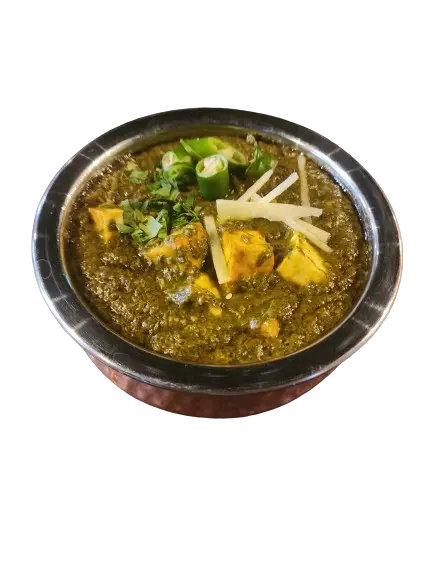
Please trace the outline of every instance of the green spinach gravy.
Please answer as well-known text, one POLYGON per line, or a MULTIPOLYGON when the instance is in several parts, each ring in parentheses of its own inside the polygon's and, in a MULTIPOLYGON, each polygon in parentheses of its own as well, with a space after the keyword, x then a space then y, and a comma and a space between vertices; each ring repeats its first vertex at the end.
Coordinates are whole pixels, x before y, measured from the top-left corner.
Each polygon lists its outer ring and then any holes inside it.
POLYGON ((319 228, 330 249, 325 251, 283 221, 269 220, 265 217, 220 219, 215 198, 239 199, 266 170, 273 170, 272 175, 255 196, 255 203, 295 172, 299 172, 299 152, 281 144, 256 141, 252 136, 246 138, 226 136, 222 145, 218 139, 202 139, 201 144, 169 142, 118 159, 87 183, 71 210, 63 237, 67 268, 77 289, 95 315, 125 339, 138 346, 162 355, 191 362, 222 365, 256 363, 286 356, 314 343, 333 329, 349 314, 362 293, 368 275, 370 254, 359 219, 349 198, 327 173, 308 158, 305 164, 304 181, 301 177, 269 204, 301 205, 303 182, 308 184, 309 205, 322 210, 321 215, 296 220, 319 228), (206 225, 206 217, 214 217, 219 245, 226 262, 219 265, 230 277, 228 282, 219 282, 211 232, 206 225), (230 175, 216 184, 204 180, 228 168, 230 175), (216 150, 216 158, 199 163, 199 159, 216 150))

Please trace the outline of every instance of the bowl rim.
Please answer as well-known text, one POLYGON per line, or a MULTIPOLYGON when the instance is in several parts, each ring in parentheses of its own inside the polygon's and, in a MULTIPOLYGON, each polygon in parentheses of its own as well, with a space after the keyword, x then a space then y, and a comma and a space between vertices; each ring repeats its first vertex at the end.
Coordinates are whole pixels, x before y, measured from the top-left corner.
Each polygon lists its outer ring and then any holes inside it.
POLYGON ((388 200, 380 187, 370 174, 351 156, 340 147, 316 132, 292 122, 264 114, 232 109, 208 108, 193 108, 163 112, 133 120, 104 133, 85 146, 68 160, 50 182, 37 208, 32 234, 32 258, 36 279, 45 302, 64 330, 89 354, 99 359, 111 368, 132 378, 164 389, 210 395, 230 395, 269 391, 303 382, 327 372, 348 358, 369 340, 386 318, 396 297, 402 273, 402 240, 396 217, 388 200), (74 289, 63 265, 60 230, 70 202, 82 185, 98 167, 119 155, 121 149, 144 146, 145 141, 153 138, 162 139, 175 127, 184 133, 200 131, 201 127, 247 131, 284 141, 321 164, 344 189, 354 202, 372 248, 372 267, 366 288, 353 310, 335 329, 307 348, 283 358, 260 363, 241 365, 206 365, 181 361, 146 351, 128 342, 102 324, 83 304, 74 289))

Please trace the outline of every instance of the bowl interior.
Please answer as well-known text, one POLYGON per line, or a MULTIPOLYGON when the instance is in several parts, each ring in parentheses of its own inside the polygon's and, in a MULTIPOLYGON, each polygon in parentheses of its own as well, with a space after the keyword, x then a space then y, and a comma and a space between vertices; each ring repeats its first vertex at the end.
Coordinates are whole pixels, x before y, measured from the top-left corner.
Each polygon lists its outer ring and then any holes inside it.
POLYGON ((50 184, 39 206, 35 222, 33 245, 33 256, 37 280, 48 306, 65 329, 88 352, 115 369, 134 378, 165 388, 211 394, 232 394, 276 388, 317 376, 335 366, 356 350, 373 334, 385 317, 395 297, 401 272, 401 243, 397 224, 389 203, 374 179, 348 154, 338 146, 316 133, 298 125, 279 119, 253 113, 220 109, 195 109, 169 112, 133 121, 101 136, 78 152, 59 172, 50 184), (91 312, 74 287, 64 254, 63 231, 76 196, 80 194, 86 182, 117 157, 146 148, 160 142, 190 136, 233 133, 243 135, 250 132, 268 140, 285 143, 304 152, 335 179, 351 199, 359 215, 371 253, 370 274, 363 294, 349 316, 329 334, 305 349, 282 359, 252 365, 228 366, 201 365, 173 360, 139 348, 124 340, 101 323, 91 312))

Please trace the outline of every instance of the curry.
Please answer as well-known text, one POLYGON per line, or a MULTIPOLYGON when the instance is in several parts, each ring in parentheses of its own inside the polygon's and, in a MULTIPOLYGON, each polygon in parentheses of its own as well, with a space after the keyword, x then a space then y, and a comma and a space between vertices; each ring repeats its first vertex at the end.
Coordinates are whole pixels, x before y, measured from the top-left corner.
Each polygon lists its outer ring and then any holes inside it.
POLYGON ((237 136, 209 137, 168 142, 118 159, 88 182, 72 208, 64 234, 65 256, 72 281, 93 312, 113 330, 135 345, 172 358, 199 363, 224 365, 262 362, 286 356, 309 346, 334 329, 350 313, 363 291, 369 271, 369 251, 357 213, 349 198, 329 174, 299 152, 279 143, 257 141, 251 134, 245 139, 237 136))

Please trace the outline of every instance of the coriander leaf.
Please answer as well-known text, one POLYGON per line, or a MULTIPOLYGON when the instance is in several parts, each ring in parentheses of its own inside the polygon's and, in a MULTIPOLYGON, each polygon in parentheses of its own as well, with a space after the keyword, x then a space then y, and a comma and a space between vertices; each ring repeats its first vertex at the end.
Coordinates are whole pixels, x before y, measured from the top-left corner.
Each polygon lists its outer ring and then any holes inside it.
POLYGON ((118 230, 121 234, 130 234, 134 231, 134 227, 132 226, 127 225, 123 224, 118 224, 116 225, 118 230))
POLYGON ((120 205, 123 210, 123 224, 135 228, 135 217, 134 210, 131 205, 129 201, 130 200, 124 200, 120 205))
POLYGON ((146 227, 146 232, 149 238, 153 238, 157 236, 162 227, 162 224, 155 219, 154 217, 150 216, 147 220, 145 225, 146 227))
POLYGON ((195 197, 194 193, 190 192, 186 200, 184 204, 189 210, 194 204, 195 197))
POLYGON ((137 207, 134 212, 135 216, 135 220, 139 223, 145 222, 146 220, 146 218, 142 212, 137 207))
POLYGON ((247 168, 246 173, 254 173, 258 168, 259 170, 260 162, 261 160, 264 155, 264 153, 262 149, 257 145, 256 145, 254 150, 253 157, 249 164, 247 168))
POLYGON ((135 242, 140 243, 144 242, 146 239, 146 234, 139 228, 137 228, 132 232, 131 236, 135 242))
POLYGON ((129 213, 124 211, 123 216, 123 224, 127 226, 131 226, 134 229, 136 227, 136 223, 133 212, 129 213))
POLYGON ((173 188, 177 189, 178 187, 177 183, 175 179, 164 176, 163 176, 162 180, 163 182, 168 184, 173 188))
POLYGON ((124 210, 132 210, 132 207, 128 198, 120 203, 120 207, 124 210))
POLYGON ((148 210, 160 210, 164 208, 168 208, 170 205, 167 199, 150 199, 148 206, 148 210))
POLYGON ((160 222, 166 221, 168 217, 168 210, 164 208, 162 209, 161 209, 156 218, 157 221, 160 222))
POLYGON ((145 243, 154 238, 163 239, 169 234, 173 228, 180 228, 191 222, 197 221, 202 207, 194 205, 195 195, 191 192, 185 201, 179 200, 180 192, 175 182, 169 179, 164 178, 157 171, 156 176, 158 180, 148 186, 151 197, 142 201, 125 200, 120 205, 123 210, 123 224, 119 230, 123 234, 130 234, 135 243, 145 243), (157 213, 156 217, 148 213, 150 212, 157 213))
POLYGON ((264 156, 264 152, 257 144, 254 151, 253 160, 253 162, 259 160, 264 156))
POLYGON ((267 171, 275 167, 277 163, 276 159, 271 155, 266 155, 262 149, 257 145, 255 146, 253 157, 245 173, 253 178, 258 178, 264 174, 267 171))
POLYGON ((173 228, 179 228, 186 225, 188 221, 187 217, 184 213, 183 215, 180 215, 173 219, 172 224, 173 228))
POLYGON ((166 209, 161 209, 156 218, 157 221, 161 224, 161 228, 159 232, 158 233, 158 238, 164 238, 167 236, 169 228, 170 228, 170 220, 169 211, 166 209))
POLYGON ((159 188, 166 187, 170 189, 176 189, 178 188, 176 180, 172 178, 166 176, 162 170, 157 168, 154 174, 154 182, 148 185, 149 190, 154 191, 158 190, 159 188))
POLYGON ((170 201, 175 202, 178 198, 180 194, 179 190, 175 189, 177 190, 172 190, 171 194, 170 195, 170 201))
POLYGON ((138 169, 133 169, 129 176, 130 182, 134 184, 142 184, 146 182, 148 175, 148 171, 146 170, 143 171, 138 169))
POLYGON ((155 190, 152 196, 156 198, 158 197, 163 198, 168 198, 170 197, 171 187, 167 185, 164 185, 159 188, 155 190))
POLYGON ((152 192, 160 188, 160 183, 158 182, 154 182, 150 184, 148 184, 148 190, 152 192))

